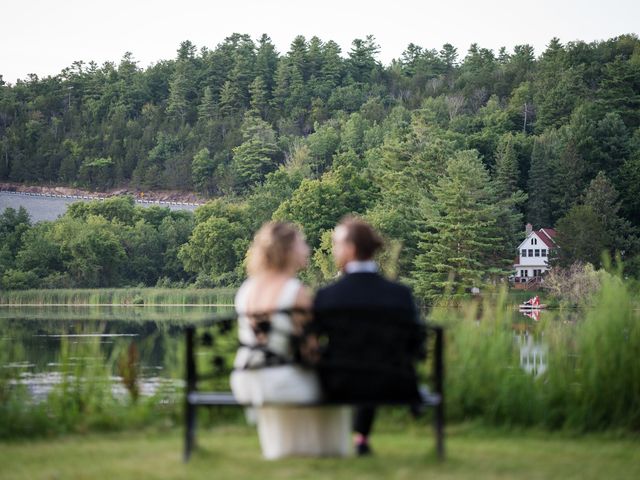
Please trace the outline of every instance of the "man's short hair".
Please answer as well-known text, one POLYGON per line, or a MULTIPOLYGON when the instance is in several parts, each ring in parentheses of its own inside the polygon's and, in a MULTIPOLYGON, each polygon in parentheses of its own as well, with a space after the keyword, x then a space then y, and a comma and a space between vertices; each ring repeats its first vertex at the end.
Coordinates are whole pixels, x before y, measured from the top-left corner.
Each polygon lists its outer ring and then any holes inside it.
POLYGON ((342 219, 338 225, 346 229, 346 234, 345 240, 352 243, 355 247, 355 255, 358 260, 368 260, 372 259, 375 253, 383 246, 383 242, 382 238, 373 227, 363 220, 354 216, 347 216, 342 219))

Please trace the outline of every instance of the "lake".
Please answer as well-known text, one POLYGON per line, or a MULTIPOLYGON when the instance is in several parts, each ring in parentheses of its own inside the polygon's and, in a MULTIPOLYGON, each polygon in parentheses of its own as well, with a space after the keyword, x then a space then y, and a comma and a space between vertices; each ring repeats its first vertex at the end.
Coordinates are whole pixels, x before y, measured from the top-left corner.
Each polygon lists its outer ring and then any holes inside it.
POLYGON ((94 368, 105 369, 110 373, 114 394, 123 396, 126 392, 121 377, 121 364, 129 359, 131 345, 134 345, 140 394, 146 396, 156 393, 160 387, 167 388, 180 386, 183 375, 182 363, 180 359, 184 324, 206 320, 230 312, 231 308, 217 307, 115 307, 78 306, 46 307, 30 306, 26 307, 0 307, 0 368, 5 370, 5 375, 25 385, 34 399, 44 399, 61 380, 64 372, 89 371, 94 368))
MULTIPOLYGON (((99 199, 96 197, 67 196, 61 195, 56 196, 40 194, 0 191, 0 212, 7 208, 13 208, 17 210, 21 207, 25 208, 29 214, 32 222, 45 221, 53 221, 66 212, 68 206, 72 203, 80 201, 86 202, 99 199)), ((160 202, 136 200, 136 205, 145 207, 154 206, 166 207, 172 210, 183 210, 194 211, 199 205, 164 201, 160 202)))
MULTIPOLYGON (((184 376, 182 359, 184 326, 188 323, 204 321, 232 313, 231 307, 195 307, 191 306, 165 307, 135 307, 59 306, 53 307, 25 306, 19 307, 0 307, 0 366, 9 377, 26 386, 34 399, 44 399, 61 380, 65 372, 86 371, 92 368, 105 368, 109 372, 114 395, 125 395, 126 391, 122 378, 122 367, 134 354, 140 394, 144 396, 155 394, 160 388, 173 390, 180 387, 184 376)), ((511 311, 514 339, 519 349, 521 367, 535 376, 546 371, 548 349, 539 330, 541 317, 547 315, 556 320, 569 321, 570 317, 565 313, 543 311, 533 315, 511 311)), ((233 356, 230 349, 227 356, 233 356)))

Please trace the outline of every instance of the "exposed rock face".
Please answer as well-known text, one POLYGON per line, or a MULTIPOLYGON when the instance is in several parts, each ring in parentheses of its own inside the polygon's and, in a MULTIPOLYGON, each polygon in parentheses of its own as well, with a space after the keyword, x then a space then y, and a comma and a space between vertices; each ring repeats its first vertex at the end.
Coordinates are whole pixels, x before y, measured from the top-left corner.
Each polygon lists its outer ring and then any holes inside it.
POLYGON ((137 200, 166 201, 190 203, 204 203, 206 200, 191 192, 163 190, 157 191, 139 191, 135 189, 120 188, 102 192, 89 191, 65 186, 47 186, 25 185, 16 183, 0 182, 0 191, 6 191, 52 195, 86 196, 100 198, 124 195, 133 195, 137 200))

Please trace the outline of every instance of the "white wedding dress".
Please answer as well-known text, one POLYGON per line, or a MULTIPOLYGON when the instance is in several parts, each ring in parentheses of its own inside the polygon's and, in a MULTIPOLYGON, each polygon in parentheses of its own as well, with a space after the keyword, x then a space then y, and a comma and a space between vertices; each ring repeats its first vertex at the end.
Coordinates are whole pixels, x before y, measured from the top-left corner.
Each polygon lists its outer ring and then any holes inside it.
MULTIPOLYGON (((239 402, 257 407, 258 433, 263 454, 266 459, 276 459, 289 456, 347 456, 350 451, 351 410, 347 407, 325 407, 303 406, 321 401, 321 391, 319 381, 314 371, 292 364, 294 357, 290 340, 294 328, 290 315, 283 313, 272 314, 269 319, 271 324, 266 341, 258 350, 258 342, 249 318, 243 313, 247 311, 247 296, 252 280, 248 279, 241 287, 236 295, 235 306, 238 316, 238 332, 241 345, 237 353, 231 378, 231 387, 235 397, 239 402)), ((302 283, 293 277, 284 284, 276 306, 276 310, 287 310, 293 306, 302 283)))

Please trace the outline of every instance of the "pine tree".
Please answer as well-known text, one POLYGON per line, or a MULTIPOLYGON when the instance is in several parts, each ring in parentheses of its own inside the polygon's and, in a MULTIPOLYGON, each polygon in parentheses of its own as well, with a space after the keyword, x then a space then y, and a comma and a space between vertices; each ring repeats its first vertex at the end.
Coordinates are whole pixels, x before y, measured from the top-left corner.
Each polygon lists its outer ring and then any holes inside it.
POLYGON ((607 246, 612 254, 620 253, 627 257, 638 251, 640 247, 638 241, 637 230, 633 227, 629 221, 621 217, 619 213, 621 206, 618 192, 614 186, 602 170, 598 174, 590 183, 584 194, 584 205, 588 206, 599 218, 605 233, 610 242, 607 246))
POLYGON ((553 186, 551 199, 552 205, 552 220, 554 221, 568 212, 571 207, 577 204, 580 197, 587 183, 587 166, 584 160, 578 152, 574 143, 570 140, 564 148, 557 160, 552 181, 553 186))
POLYGON ((419 246, 420 254, 416 257, 414 275, 417 294, 425 301, 431 302, 443 296, 457 297, 472 288, 481 286, 487 277, 493 274, 504 274, 508 259, 494 257, 494 253, 501 248, 504 239, 499 235, 496 218, 502 213, 494 187, 476 151, 461 151, 448 161, 445 175, 433 186, 434 205, 435 211, 426 219, 426 228, 419 246))
POLYGON ((169 96, 167 106, 167 113, 171 116, 184 122, 188 111, 189 105, 187 97, 189 92, 189 83, 182 64, 179 64, 169 84, 169 96))
POLYGON ((514 145, 514 139, 513 134, 507 133, 500 138, 495 156, 495 180, 497 192, 500 197, 505 198, 516 192, 518 188, 519 175, 518 160, 514 145))
POLYGON ((244 142, 233 149, 233 156, 232 165, 237 180, 236 184, 239 192, 262 182, 267 174, 277 168, 278 164, 276 157, 278 150, 276 143, 276 134, 269 124, 247 112, 242 126, 244 142))
POLYGON ((230 81, 226 81, 224 84, 220 93, 220 102, 219 100, 220 107, 219 109, 222 116, 225 117, 229 117, 235 115, 239 110, 240 106, 237 100, 237 93, 235 89, 230 81))
POLYGON ((197 189, 199 191, 206 194, 210 193, 210 189, 213 171, 214 171, 215 163, 211 157, 208 149, 204 148, 196 153, 192 161, 192 180, 194 185, 197 189))
POLYGON ((522 208, 528 196, 518 188, 519 180, 519 170, 517 153, 515 149, 515 139, 513 133, 507 133, 500 138, 497 148, 494 183, 498 200, 500 205, 501 214, 497 218, 497 225, 504 242, 496 253, 498 257, 509 258, 514 246, 522 240, 522 208))
POLYGON ((250 96, 250 103, 251 111, 265 120, 268 112, 268 100, 267 96, 266 85, 261 76, 257 76, 251 84, 249 88, 250 96))
POLYGON ((527 220, 536 228, 551 227, 553 218, 552 211, 552 196, 555 172, 554 168, 556 163, 557 139, 554 130, 549 132, 534 139, 533 148, 529 173, 528 189, 527 220))
POLYGON ((365 40, 359 39, 353 40, 348 62, 349 68, 349 72, 355 82, 370 82, 376 71, 380 68, 380 64, 375 57, 381 48, 377 44, 373 35, 367 35, 365 40))
POLYGON ((255 51, 255 46, 250 37, 242 35, 233 56, 234 65, 229 75, 229 81, 233 89, 234 102, 238 108, 246 108, 249 104, 249 87, 255 75, 255 62, 256 58, 255 51))
POLYGON ((265 84, 265 88, 269 95, 270 96, 275 84, 275 74, 278 63, 278 54, 269 36, 263 34, 258 42, 258 46, 256 56, 255 73, 262 78, 265 84))
POLYGON ((211 87, 205 87, 203 97, 201 103, 198 108, 198 117, 200 122, 206 123, 212 120, 216 117, 217 108, 211 87))
POLYGON ((320 70, 318 86, 314 93, 324 99, 328 99, 335 87, 339 85, 344 73, 344 62, 340 56, 341 50, 337 43, 333 41, 328 41, 323 45, 322 52, 322 65, 320 70))

